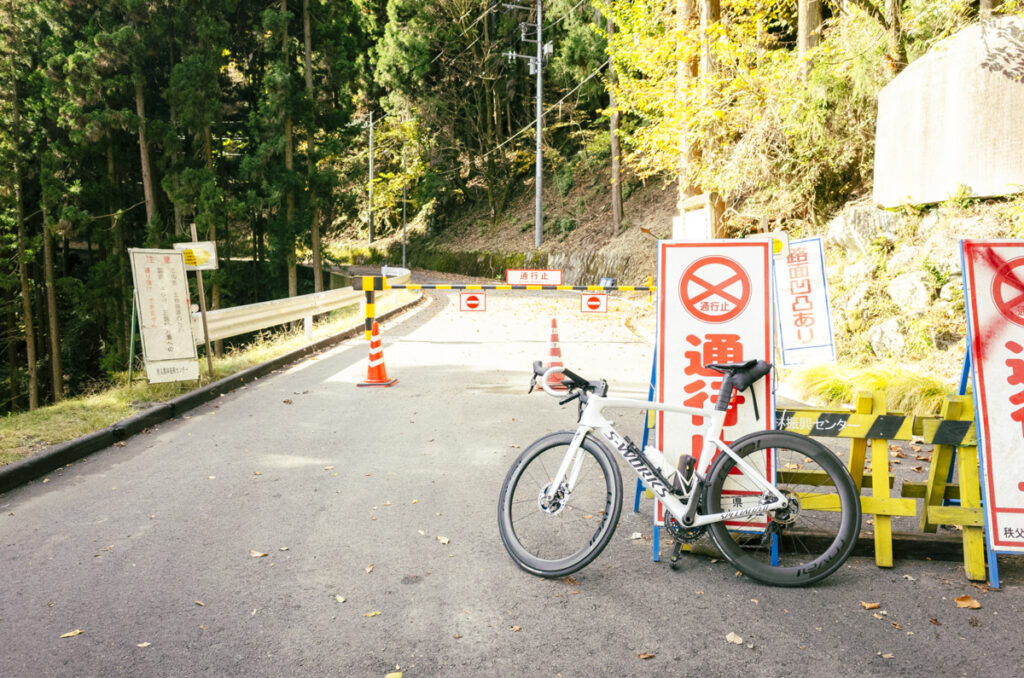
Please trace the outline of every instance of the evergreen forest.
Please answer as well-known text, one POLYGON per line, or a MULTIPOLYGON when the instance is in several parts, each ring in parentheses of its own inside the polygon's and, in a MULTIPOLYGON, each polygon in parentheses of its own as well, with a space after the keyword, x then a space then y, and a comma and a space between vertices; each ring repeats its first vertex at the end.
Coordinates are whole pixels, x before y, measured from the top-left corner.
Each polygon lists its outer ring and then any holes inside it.
POLYGON ((869 193, 877 91, 930 46, 991 12, 1021 12, 1018 0, 541 0, 10 0, 0 0, 0 336, 0 407, 5 413, 30 410, 124 377, 130 350, 132 291, 127 248, 167 248, 192 236, 217 242, 221 267, 207 279, 208 306, 222 308, 322 290, 326 244, 346 233, 370 244, 401 229, 403 207, 437 236, 470 209, 499 221, 516 195, 534 191, 536 68, 542 69, 544 125, 541 141, 547 176, 556 182, 574 169, 605 173, 613 206, 624 184, 620 174, 678 182, 680 197, 715 195, 720 234, 739 235, 754 227, 744 214, 768 215, 773 223, 813 228, 842 205, 869 193))

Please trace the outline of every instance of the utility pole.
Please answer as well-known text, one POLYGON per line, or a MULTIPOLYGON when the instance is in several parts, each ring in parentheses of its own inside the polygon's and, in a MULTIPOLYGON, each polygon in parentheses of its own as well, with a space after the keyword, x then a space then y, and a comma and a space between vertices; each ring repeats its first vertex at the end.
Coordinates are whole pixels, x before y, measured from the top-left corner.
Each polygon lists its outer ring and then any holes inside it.
POLYGON ((403 174, 402 197, 402 268, 406 268, 406 222, 407 188, 407 184, 406 161, 403 143, 402 156, 402 170, 403 174))
POLYGON ((543 65, 554 49, 551 42, 545 44, 542 38, 543 0, 537 0, 535 8, 508 4, 503 5, 507 8, 534 12, 535 22, 532 26, 535 30, 535 40, 526 39, 527 29, 531 24, 525 22, 520 24, 521 38, 522 42, 536 42, 536 56, 522 55, 507 51, 506 56, 510 62, 516 58, 526 59, 530 67, 530 73, 536 76, 536 133, 535 190, 535 246, 539 248, 543 240, 543 203, 542 199, 543 183, 543 166, 542 143, 543 121, 543 65))

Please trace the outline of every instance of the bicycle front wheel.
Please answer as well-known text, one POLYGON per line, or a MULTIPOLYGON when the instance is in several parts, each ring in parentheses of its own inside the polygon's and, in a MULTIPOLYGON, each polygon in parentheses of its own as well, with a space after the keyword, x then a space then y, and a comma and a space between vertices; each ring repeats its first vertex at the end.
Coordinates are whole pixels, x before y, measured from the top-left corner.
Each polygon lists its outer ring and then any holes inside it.
MULTIPOLYGON (((833 453, 813 439, 788 432, 777 431, 754 434, 737 442, 734 450, 740 458, 763 473, 790 501, 786 508, 709 525, 711 536, 724 556, 746 575, 770 585, 790 587, 812 584, 835 572, 851 554, 859 534, 861 513, 858 491, 847 469, 833 453)), ((763 491, 743 473, 729 455, 721 453, 709 471, 705 502, 707 513, 739 511, 761 505, 765 500, 763 491)))
POLYGON ((620 516, 622 496, 621 474, 613 457, 604 446, 589 436, 584 439, 576 457, 580 465, 574 486, 569 487, 565 478, 556 489, 552 499, 548 498, 548 491, 573 439, 574 432, 563 431, 546 435, 529 446, 516 460, 509 471, 500 492, 498 511, 499 532, 504 546, 517 565, 526 571, 544 577, 562 577, 578 571, 598 556, 611 539, 620 516))

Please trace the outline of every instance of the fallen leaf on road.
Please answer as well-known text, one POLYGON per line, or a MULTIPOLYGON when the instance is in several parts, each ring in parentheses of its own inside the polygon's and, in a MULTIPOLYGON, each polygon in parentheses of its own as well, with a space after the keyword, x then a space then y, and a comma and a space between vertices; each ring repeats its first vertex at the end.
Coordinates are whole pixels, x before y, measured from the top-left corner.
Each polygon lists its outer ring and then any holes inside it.
POLYGON ((895 622, 891 622, 892 626, 897 629, 902 629, 902 627, 899 623, 895 622))
POLYGON ((638 653, 638 658, 642 660, 647 660, 655 658, 657 656, 653 653, 640 653, 639 655, 638 653))
POLYGON ((46 478, 41 482, 46 483, 50 482, 50 479, 48 478, 46 478))
POLYGON ((940 626, 941 625, 941 621, 940 623, 938 619, 933 618, 929 620, 931 624, 938 626, 940 626))
POLYGON ((365 571, 366 573, 370 573, 372 572, 374 568, 374 564, 370 564, 365 567, 365 571))
POLYGON ((203 601, 197 600, 195 601, 195 605, 203 607, 205 607, 205 603, 203 601))
POLYGON ((73 637, 79 635, 83 633, 83 630, 77 629, 63 634, 59 638, 68 638, 73 637))
POLYGON ((399 671, 400 672, 394 672, 387 674, 386 674, 385 678, 402 678, 403 674, 403 673, 399 671))
POLYGON ((122 441, 119 441, 114 443, 114 445, 118 447, 124 447, 126 446, 126 442, 122 441))
POLYGON ((257 476, 262 475, 262 473, 258 471, 254 471, 253 474, 257 476))
POLYGON ((880 603, 876 602, 870 603, 863 601, 859 601, 862 607, 867 610, 876 609, 880 607, 880 603))
POLYGON ((875 618, 880 620, 884 618, 883 615, 876 613, 875 612, 872 616, 875 618))
POLYGON ((643 536, 641 532, 633 532, 631 536, 631 539, 635 540, 642 539, 643 536))
POLYGON ((970 595, 966 594, 954 599, 958 608, 978 609, 982 607, 979 601, 973 599, 970 595))
POLYGON ((343 603, 347 600, 346 599, 345 597, 340 595, 336 595, 335 598, 338 603, 343 603))
POLYGON ((332 466, 327 466, 323 468, 323 470, 328 471, 333 470, 334 468, 333 464, 332 466))
POLYGON ((921 466, 916 466, 911 468, 911 470, 915 472, 919 473, 923 472, 923 467, 921 466))
POLYGON ((730 643, 740 645, 743 643, 743 639, 739 636, 733 632, 731 632, 726 636, 726 640, 730 643))
POLYGON ((521 631, 522 626, 514 625, 510 627, 511 632, 516 632, 521 631))
POLYGON ((886 653, 884 654, 880 652, 878 654, 884 659, 890 659, 894 657, 894 653, 886 653))
POLYGON ((367 613, 366 614, 365 612, 364 617, 375 617, 381 615, 381 611, 372 611, 367 613))
POLYGON ((450 540, 446 537, 442 536, 438 536, 436 539, 443 545, 448 545, 450 540))
POLYGON ((916 581, 916 578, 910 575, 906 574, 902 576, 909 581, 916 581))
POLYGON ((288 551, 289 549, 289 547, 281 547, 280 546, 279 551, 288 551))
POLYGON ((250 550, 249 555, 254 558, 266 557, 269 554, 262 552, 261 552, 254 550, 250 550))
POLYGON ((293 401, 290 399, 284 399, 282 402, 285 404, 293 404, 293 401))
POLYGON ((137 647, 142 648, 148 647, 152 644, 149 642, 145 642, 137 644, 137 647))

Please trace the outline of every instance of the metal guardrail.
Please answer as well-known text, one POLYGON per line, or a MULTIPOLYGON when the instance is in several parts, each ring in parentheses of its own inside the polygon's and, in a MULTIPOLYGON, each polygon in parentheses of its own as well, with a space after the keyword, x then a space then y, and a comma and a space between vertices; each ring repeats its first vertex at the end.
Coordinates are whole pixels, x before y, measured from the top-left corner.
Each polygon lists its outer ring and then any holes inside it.
MULTIPOLYGON (((350 287, 217 310, 207 311, 207 324, 210 342, 303 319, 309 328, 312 317, 360 302, 364 299, 364 292, 350 287)), ((381 272, 391 283, 404 284, 412 278, 408 269, 384 267, 381 272)), ((204 343, 201 313, 192 313, 193 336, 197 345, 204 343)))

